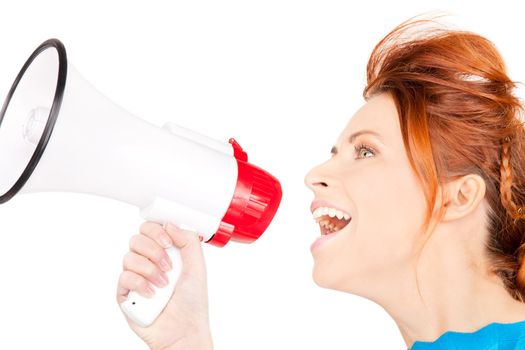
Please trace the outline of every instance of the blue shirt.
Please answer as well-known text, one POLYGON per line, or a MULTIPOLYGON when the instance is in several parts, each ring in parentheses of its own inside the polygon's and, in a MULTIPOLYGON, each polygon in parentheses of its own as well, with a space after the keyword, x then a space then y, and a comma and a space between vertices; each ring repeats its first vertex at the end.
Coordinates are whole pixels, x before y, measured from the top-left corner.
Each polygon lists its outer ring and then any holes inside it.
POLYGON ((497 350, 521 350, 525 349, 525 320, 513 323, 491 323, 471 333, 448 331, 442 334, 439 338, 432 342, 419 341, 415 341, 410 350, 497 350))

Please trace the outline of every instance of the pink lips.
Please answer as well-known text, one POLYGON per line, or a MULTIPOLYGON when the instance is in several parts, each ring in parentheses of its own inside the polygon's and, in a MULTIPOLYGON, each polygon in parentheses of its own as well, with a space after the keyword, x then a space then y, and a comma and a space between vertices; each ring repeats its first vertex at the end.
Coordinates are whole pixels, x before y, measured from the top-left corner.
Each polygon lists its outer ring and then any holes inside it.
MULTIPOLYGON (((328 207, 340 210, 346 213, 350 214, 349 211, 337 205, 325 200, 314 200, 311 205, 310 209, 312 213, 319 207, 328 207)), ((317 238, 311 245, 310 249, 312 253, 319 247, 331 239, 337 236, 338 231, 331 234, 323 235, 317 238)))
POLYGON ((336 236, 337 236, 337 232, 335 233, 333 233, 321 236, 316 239, 312 244, 310 248, 311 252, 313 253, 318 247, 336 236))

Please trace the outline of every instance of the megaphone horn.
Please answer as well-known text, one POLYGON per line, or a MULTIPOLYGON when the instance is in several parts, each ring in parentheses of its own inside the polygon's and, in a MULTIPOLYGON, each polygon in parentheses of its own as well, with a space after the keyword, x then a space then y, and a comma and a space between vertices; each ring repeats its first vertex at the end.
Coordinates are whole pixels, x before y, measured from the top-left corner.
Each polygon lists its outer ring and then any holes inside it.
MULTIPOLYGON (((277 211, 282 195, 279 181, 266 171, 248 162, 247 154, 233 138, 226 142, 218 141, 170 122, 159 127, 134 116, 117 105, 100 93, 84 79, 68 61, 64 46, 58 39, 50 39, 41 44, 27 60, 13 83, 0 113, 0 203, 5 203, 18 193, 30 193, 46 191, 59 191, 85 193, 111 198, 137 206, 144 219, 162 224, 171 223, 196 232, 203 236, 205 241, 220 247, 231 241, 249 243, 255 241, 267 228, 277 211)), ((162 311, 171 296, 180 272, 181 264, 178 249, 171 247, 168 251, 174 267, 168 272, 169 286, 157 289, 154 298, 143 298, 135 292, 130 293, 122 308, 129 317, 141 326, 149 326, 162 311)))

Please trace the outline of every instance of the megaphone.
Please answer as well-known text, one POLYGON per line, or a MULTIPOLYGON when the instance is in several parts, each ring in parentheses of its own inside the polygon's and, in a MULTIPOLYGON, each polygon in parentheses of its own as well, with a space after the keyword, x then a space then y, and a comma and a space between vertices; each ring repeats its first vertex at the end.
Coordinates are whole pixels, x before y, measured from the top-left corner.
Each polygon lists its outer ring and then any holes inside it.
MULTIPOLYGON (((0 112, 0 203, 5 203, 18 193, 53 191, 85 193, 111 198, 137 206, 144 220, 165 224, 170 222, 200 234, 206 242, 216 246, 223 246, 230 241, 249 243, 258 239, 271 222, 278 208, 282 194, 280 182, 266 171, 248 162, 247 154, 233 138, 226 142, 219 141, 169 122, 160 127, 133 116, 100 93, 81 76, 68 61, 64 45, 58 39, 50 39, 41 44, 28 59, 14 81, 0 112)), ((173 267, 168 274, 169 283, 167 287, 157 289, 154 298, 145 298, 132 291, 121 307, 128 317, 143 327, 152 324, 165 307, 172 294, 181 270, 180 251, 176 248, 168 248, 168 254, 172 260, 173 267)))

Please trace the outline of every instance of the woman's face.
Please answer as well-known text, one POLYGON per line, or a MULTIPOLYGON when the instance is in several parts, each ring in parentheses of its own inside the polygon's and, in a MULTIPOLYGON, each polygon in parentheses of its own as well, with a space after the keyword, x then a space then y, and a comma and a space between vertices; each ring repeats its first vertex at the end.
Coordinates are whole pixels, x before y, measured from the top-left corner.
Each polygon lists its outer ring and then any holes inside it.
MULTIPOLYGON (((324 235, 311 246, 314 260, 313 277, 318 286, 351 292, 359 295, 373 297, 373 292, 384 293, 399 280, 399 276, 407 272, 422 234, 419 230, 425 215, 426 205, 423 191, 411 169, 402 138, 396 107, 389 94, 381 94, 372 98, 357 111, 339 137, 332 151, 332 158, 309 171, 305 179, 306 184, 315 194, 312 211, 319 207, 333 207, 350 214, 351 220, 345 227, 330 235, 324 235), (372 131, 378 135, 363 132, 372 131)), ((320 209, 318 215, 324 212, 320 209)))

